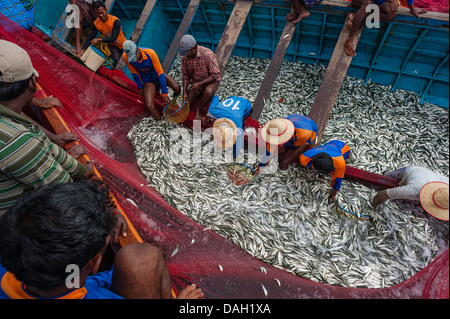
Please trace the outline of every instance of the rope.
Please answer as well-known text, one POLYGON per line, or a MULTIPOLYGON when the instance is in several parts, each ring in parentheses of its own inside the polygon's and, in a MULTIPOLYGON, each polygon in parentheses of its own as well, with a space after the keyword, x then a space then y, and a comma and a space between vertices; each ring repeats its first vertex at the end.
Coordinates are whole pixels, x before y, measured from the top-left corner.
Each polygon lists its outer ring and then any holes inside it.
POLYGON ((36 0, 20 0, 20 1, 25 9, 27 11, 31 10, 34 7, 36 0))

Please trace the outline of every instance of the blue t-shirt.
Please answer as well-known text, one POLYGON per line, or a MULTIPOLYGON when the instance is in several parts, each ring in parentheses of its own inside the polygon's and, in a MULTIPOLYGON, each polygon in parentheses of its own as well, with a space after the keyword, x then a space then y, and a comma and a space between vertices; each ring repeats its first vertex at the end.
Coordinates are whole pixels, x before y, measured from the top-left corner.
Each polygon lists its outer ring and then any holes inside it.
POLYGON ((234 122, 238 129, 238 134, 237 138, 236 143, 233 148, 233 156, 235 160, 238 156, 243 144, 243 118, 249 116, 252 109, 252 105, 246 98, 240 97, 232 96, 220 103, 218 96, 214 96, 209 107, 208 116, 215 118, 215 119, 226 118, 234 122))
MULTIPOLYGON (((101 272, 92 276, 88 276, 84 286, 78 289, 75 289, 70 292, 58 297, 50 299, 123 299, 122 297, 109 290, 111 284, 113 269, 111 268, 110 270, 101 272)), ((42 299, 29 293, 24 289, 24 285, 19 281, 0 264, 0 299, 42 299)))

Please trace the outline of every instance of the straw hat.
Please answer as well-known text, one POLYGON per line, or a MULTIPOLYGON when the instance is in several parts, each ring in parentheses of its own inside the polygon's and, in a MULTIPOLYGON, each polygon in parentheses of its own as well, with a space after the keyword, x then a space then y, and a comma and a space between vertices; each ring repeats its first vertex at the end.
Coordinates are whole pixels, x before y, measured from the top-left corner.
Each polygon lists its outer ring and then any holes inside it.
POLYGON ((213 132, 214 140, 217 146, 223 149, 227 149, 231 147, 235 144, 237 137, 237 127, 233 121, 229 119, 225 118, 220 118, 215 121, 213 127, 213 132))
POLYGON ((285 119, 275 119, 266 123, 262 130, 262 137, 265 142, 274 145, 280 145, 285 143, 289 141, 292 137, 294 135, 295 129, 293 122, 289 120, 285 119))
POLYGON ((449 219, 449 184, 441 182, 430 182, 424 186, 421 190, 420 195, 420 202, 422 206, 429 214, 438 219, 448 221, 449 219))

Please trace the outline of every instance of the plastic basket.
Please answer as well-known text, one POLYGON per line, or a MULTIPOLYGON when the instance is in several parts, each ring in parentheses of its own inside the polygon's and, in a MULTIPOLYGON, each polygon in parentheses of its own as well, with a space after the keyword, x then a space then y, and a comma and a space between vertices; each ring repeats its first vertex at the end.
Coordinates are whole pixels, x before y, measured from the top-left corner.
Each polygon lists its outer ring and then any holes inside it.
POLYGON ((178 123, 182 123, 186 121, 189 116, 190 109, 190 105, 188 101, 180 106, 177 102, 178 101, 178 97, 177 97, 163 109, 163 117, 167 122, 178 123))
POLYGON ((98 49, 92 46, 90 46, 81 57, 80 59, 84 62, 86 66, 95 72, 96 71, 102 66, 106 59, 105 55, 98 49))

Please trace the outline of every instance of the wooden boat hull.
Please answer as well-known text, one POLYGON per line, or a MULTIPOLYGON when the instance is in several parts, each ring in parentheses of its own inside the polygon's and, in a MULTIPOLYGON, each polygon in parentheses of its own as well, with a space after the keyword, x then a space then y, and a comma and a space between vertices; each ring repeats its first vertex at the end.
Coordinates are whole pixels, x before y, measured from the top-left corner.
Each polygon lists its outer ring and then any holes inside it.
MULTIPOLYGON (((449 25, 448 14, 438 13, 426 13, 420 20, 410 15, 408 10, 401 8, 397 17, 393 22, 382 23, 379 28, 364 28, 357 50, 357 55, 352 61, 347 73, 350 76, 392 87, 392 90, 403 89, 418 93, 422 102, 448 107, 449 64, 448 59, 449 38, 448 33, 449 25)), ((150 12, 143 12, 145 1, 131 0, 109 0, 111 13, 120 18, 127 38, 131 37, 133 33, 139 46, 154 48, 168 71, 178 48, 177 30, 182 29, 195 36, 199 44, 216 51, 237 1, 205 0, 201 1, 181 0, 147 1, 154 2, 150 12), (170 50, 175 39, 175 49, 170 50), (190 19, 186 20, 188 14, 190 19)), ((311 15, 296 26, 289 44, 283 58, 290 61, 300 61, 311 64, 328 66, 347 14, 353 10, 348 1, 323 1, 321 5, 311 10, 311 15)), ((265 1, 254 1, 233 48, 232 54, 252 58, 265 58, 272 59, 286 24, 284 17, 290 10, 290 3, 282 0, 265 1)), ((49 5, 49 1, 41 0, 36 3, 35 18, 38 27, 70 51, 74 49, 67 42, 69 31, 65 26, 65 16, 61 16, 65 6, 61 3, 49 5)))

